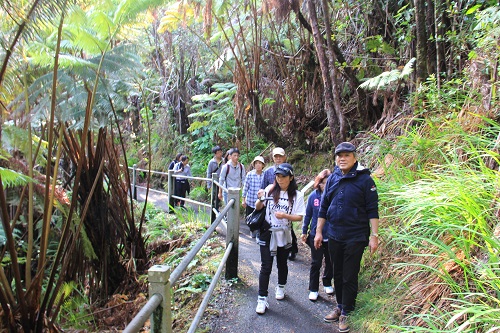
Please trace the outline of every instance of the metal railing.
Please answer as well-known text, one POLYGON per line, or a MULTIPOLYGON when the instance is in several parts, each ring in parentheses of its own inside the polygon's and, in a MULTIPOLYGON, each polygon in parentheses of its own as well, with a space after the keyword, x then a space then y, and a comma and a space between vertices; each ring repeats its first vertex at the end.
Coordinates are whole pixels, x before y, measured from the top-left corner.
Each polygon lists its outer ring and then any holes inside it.
MULTIPOLYGON (((123 332, 127 333, 138 332, 144 325, 147 319, 151 317, 151 333, 172 333, 172 315, 171 311, 172 289, 176 284, 179 278, 219 225, 224 222, 223 218, 227 215, 226 234, 226 250, 211 283, 193 320, 188 332, 195 332, 225 266, 225 279, 237 278, 238 274, 239 223, 240 207, 240 188, 225 188, 219 184, 217 174, 213 174, 211 179, 196 177, 177 176, 169 169, 168 176, 168 191, 169 203, 172 198, 194 203, 198 205, 211 207, 212 212, 214 203, 213 196, 218 194, 212 189, 211 205, 173 195, 173 184, 176 178, 198 179, 211 181, 214 189, 218 186, 228 193, 228 202, 224 209, 216 216, 211 225, 191 250, 187 254, 178 266, 171 273, 171 268, 166 265, 156 265, 150 268, 148 272, 150 298, 140 311, 126 327, 123 332)), ((150 171, 133 168, 133 191, 136 195, 136 171, 150 171)))

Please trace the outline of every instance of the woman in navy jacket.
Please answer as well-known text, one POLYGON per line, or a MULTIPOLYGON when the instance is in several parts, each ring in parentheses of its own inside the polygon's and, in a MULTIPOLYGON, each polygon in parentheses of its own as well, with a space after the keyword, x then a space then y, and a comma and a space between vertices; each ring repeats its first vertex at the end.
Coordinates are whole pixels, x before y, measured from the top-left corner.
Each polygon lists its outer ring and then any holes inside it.
POLYGON ((309 300, 316 301, 318 297, 320 271, 324 260, 325 266, 323 273, 322 280, 325 293, 331 295, 335 292, 332 286, 333 270, 328 249, 328 239, 324 239, 320 249, 314 248, 314 239, 316 232, 317 221, 321 198, 328 177, 331 173, 330 169, 325 169, 316 176, 313 187, 315 189, 309 196, 305 215, 302 227, 302 233, 301 240, 311 248, 311 262, 309 284, 309 300))
POLYGON ((323 230, 325 226, 329 250, 334 270, 334 284, 336 293, 337 305, 333 312, 323 319, 328 322, 339 321, 339 333, 349 332, 348 315, 354 308, 358 290, 358 276, 360 269, 360 265, 364 250, 368 244, 373 254, 378 247, 378 226, 379 222, 378 207, 378 196, 376 186, 370 175, 370 171, 359 164, 355 156, 356 147, 348 142, 343 142, 335 148, 335 158, 336 166, 333 173, 328 179, 318 215, 318 223, 314 242, 316 248, 320 249, 323 239, 323 230))

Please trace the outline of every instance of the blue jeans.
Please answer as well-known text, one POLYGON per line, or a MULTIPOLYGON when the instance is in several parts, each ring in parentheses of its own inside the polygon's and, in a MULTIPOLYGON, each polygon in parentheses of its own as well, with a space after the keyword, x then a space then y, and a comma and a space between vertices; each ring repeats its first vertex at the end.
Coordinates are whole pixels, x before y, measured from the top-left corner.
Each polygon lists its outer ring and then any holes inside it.
MULTIPOLYGON (((274 258, 271 254, 269 245, 260 245, 261 263, 261 268, 259 276, 259 289, 258 296, 268 296, 268 291, 270 276, 272 270, 273 258, 274 258)), ((276 257, 277 261, 278 277, 278 284, 283 285, 287 284, 288 266, 288 257, 290 249, 286 249, 283 247, 277 247, 277 253, 276 257)))
POLYGON ((342 309, 342 314, 347 315, 354 310, 358 289, 358 278, 362 256, 366 246, 366 242, 360 242, 348 243, 336 241, 332 239, 328 239, 328 245, 329 251, 333 266, 334 278, 334 285, 336 293, 336 298, 338 306, 342 309))

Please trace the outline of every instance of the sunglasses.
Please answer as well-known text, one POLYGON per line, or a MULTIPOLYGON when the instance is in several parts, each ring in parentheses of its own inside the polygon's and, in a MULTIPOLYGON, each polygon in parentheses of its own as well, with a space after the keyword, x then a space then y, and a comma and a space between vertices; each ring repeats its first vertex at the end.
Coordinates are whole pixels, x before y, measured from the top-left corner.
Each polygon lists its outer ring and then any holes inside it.
POLYGON ((277 166, 277 169, 280 170, 284 171, 290 175, 293 176, 293 170, 290 169, 290 168, 282 166, 277 166))

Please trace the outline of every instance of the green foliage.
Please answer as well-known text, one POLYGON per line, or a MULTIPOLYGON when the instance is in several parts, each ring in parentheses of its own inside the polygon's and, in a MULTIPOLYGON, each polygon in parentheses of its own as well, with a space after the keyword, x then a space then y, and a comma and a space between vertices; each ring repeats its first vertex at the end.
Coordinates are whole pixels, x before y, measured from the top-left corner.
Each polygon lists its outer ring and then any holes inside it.
POLYGON ((204 175, 209 161, 212 157, 211 148, 217 144, 222 147, 231 145, 236 132, 235 120, 233 114, 234 105, 232 100, 236 92, 237 87, 232 83, 217 83, 211 86, 213 93, 193 96, 192 99, 196 104, 193 105, 193 109, 198 111, 189 115, 193 120, 188 130, 192 138, 191 148, 193 164, 191 164, 193 174, 204 175))
POLYGON ((368 79, 360 85, 360 88, 368 90, 390 90, 392 87, 394 90, 394 85, 390 85, 394 82, 398 82, 398 84, 407 78, 413 71, 413 66, 415 62, 416 58, 412 58, 404 67, 402 70, 396 69, 390 71, 384 72, 374 78, 368 79))
POLYGON ((95 325, 90 301, 83 291, 73 282, 68 282, 63 285, 60 292, 64 299, 58 319, 61 323, 63 327, 74 329, 88 329, 90 323, 95 325))
POLYGON ((189 195, 190 198, 197 201, 202 202, 208 202, 209 198, 209 192, 208 194, 205 186, 197 186, 192 189, 189 195))
POLYGON ((34 181, 30 178, 22 174, 9 169, 6 169, 2 167, 0 167, 0 176, 2 183, 5 188, 11 187, 22 186, 28 184, 28 183, 34 181))
MULTIPOLYGON (((394 270, 402 275, 400 287, 411 283, 411 290, 419 290, 418 285, 422 283, 422 290, 412 306, 419 309, 432 290, 427 281, 434 281, 435 288, 442 288, 445 292, 440 301, 441 306, 410 314, 402 320, 395 318, 391 327, 401 332, 492 332, 499 329, 498 325, 500 285, 499 264, 500 241, 496 235, 500 229, 496 215, 498 207, 497 197, 499 175, 497 170, 490 168, 492 162, 498 164, 500 157, 494 146, 494 139, 500 131, 500 124, 485 118, 469 116, 476 124, 476 132, 466 131, 458 121, 439 118, 422 122, 421 126, 398 139, 391 150, 381 147, 378 152, 391 153, 394 158, 385 171, 388 176, 381 183, 384 187, 379 189, 381 204, 385 207, 384 214, 388 228, 382 229, 390 241, 388 245, 394 256, 411 256, 394 265, 394 270), (399 324, 420 321, 425 325, 399 324), (394 175, 400 170, 404 171, 402 176, 394 175)), ((368 310, 364 306, 360 311, 368 310)))

